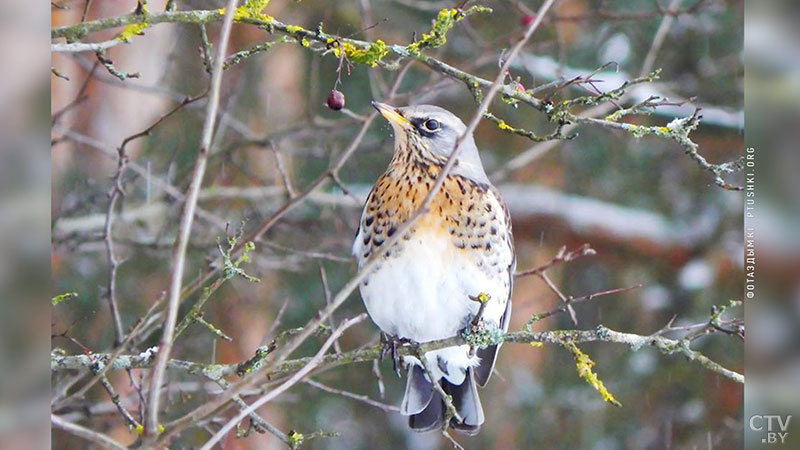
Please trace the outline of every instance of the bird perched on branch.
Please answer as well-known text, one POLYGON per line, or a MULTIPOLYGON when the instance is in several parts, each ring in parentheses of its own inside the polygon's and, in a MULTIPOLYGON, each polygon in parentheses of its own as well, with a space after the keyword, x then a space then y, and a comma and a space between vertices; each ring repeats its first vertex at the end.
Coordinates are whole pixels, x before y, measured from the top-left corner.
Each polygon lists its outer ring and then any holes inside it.
MULTIPOLYGON (((403 341, 421 343, 452 337, 476 322, 505 331, 508 327, 515 259, 509 214, 501 198, 486 176, 472 134, 464 136, 457 162, 430 203, 410 229, 390 247, 386 244, 407 220, 417 213, 466 127, 457 116, 437 106, 422 105, 397 108, 372 101, 373 105, 394 129, 394 155, 386 172, 379 177, 367 199, 353 248, 360 269, 373 256, 379 260, 359 287, 369 315, 393 345, 403 341)), ((426 431, 441 427, 446 416, 446 402, 432 383, 438 383, 451 398, 457 414, 450 419, 449 426, 466 434, 476 434, 485 420, 476 385, 484 386, 492 373, 499 343, 475 351, 464 345, 426 352, 424 367, 415 356, 404 356, 408 379, 401 410, 414 431, 426 431)))

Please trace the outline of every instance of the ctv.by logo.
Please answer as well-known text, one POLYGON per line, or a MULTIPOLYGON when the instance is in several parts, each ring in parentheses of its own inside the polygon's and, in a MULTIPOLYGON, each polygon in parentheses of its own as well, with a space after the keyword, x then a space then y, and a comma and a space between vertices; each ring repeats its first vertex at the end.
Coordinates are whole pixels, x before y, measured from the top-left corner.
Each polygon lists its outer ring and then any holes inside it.
POLYGON ((774 444, 778 443, 783 444, 788 434, 788 428, 792 416, 788 414, 785 418, 779 415, 754 415, 750 417, 749 424, 750 429, 754 431, 764 431, 766 428, 766 437, 761 439, 761 443, 774 444))

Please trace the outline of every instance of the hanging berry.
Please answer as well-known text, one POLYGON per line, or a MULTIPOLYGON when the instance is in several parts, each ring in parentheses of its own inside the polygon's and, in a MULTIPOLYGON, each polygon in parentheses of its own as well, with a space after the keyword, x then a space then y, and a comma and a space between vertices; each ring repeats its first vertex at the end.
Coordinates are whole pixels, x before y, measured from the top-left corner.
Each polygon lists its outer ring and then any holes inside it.
POLYGON ((327 100, 327 105, 331 110, 338 111, 342 109, 345 105, 345 97, 343 93, 336 89, 332 89, 329 93, 327 100))

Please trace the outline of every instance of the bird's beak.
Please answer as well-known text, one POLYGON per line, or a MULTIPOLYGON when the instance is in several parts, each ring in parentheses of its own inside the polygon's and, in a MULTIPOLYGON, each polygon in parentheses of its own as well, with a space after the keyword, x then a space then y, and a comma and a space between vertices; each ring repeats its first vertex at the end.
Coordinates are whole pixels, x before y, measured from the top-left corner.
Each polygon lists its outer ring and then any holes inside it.
POLYGON ((402 128, 407 128, 410 123, 406 118, 402 116, 398 109, 390 105, 378 102, 372 100, 371 104, 387 121, 402 128))

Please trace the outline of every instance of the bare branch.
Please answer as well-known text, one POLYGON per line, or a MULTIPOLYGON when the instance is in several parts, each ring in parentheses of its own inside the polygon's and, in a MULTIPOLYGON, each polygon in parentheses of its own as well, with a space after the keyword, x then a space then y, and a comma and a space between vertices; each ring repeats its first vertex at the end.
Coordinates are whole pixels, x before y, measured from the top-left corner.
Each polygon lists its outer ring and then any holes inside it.
POLYGON ((54 427, 68 432, 74 435, 82 438, 95 444, 107 449, 120 450, 126 450, 126 447, 118 443, 106 435, 92 430, 77 424, 68 421, 57 415, 51 414, 51 422, 54 427))
POLYGON ((530 275, 537 275, 563 262, 569 262, 584 256, 594 255, 597 253, 587 242, 574 250, 567 252, 565 246, 561 247, 555 256, 549 262, 535 268, 515 273, 514 277, 522 277, 530 275))
MULTIPOLYGON (((675 19, 675 15, 665 14, 657 30, 647 54, 640 72, 640 76, 644 76, 652 71, 657 54, 662 45, 671 25, 675 19)), ((668 10, 675 10, 683 0, 672 0, 669 5, 668 10)))
POLYGON ((271 390, 266 394, 254 402, 248 407, 240 412, 241 413, 229 421, 210 439, 199 450, 209 450, 231 429, 241 420, 249 414, 276 397, 286 390, 300 381, 312 371, 322 360, 325 353, 335 340, 348 328, 366 319, 367 314, 362 314, 354 318, 346 320, 335 330, 318 351, 308 362, 305 366, 277 388, 271 390))
POLYGON ((186 195, 186 200, 180 222, 173 259, 166 315, 156 363, 153 370, 150 387, 149 408, 145 423, 145 432, 151 440, 158 434, 158 416, 160 404, 160 391, 166 372, 166 368, 172 346, 180 299, 186 253, 199 192, 202 182, 213 135, 219 101, 219 94, 222 77, 222 65, 233 22, 233 12, 238 0, 229 0, 226 7, 226 12, 211 79, 207 112, 202 134, 199 151, 192 180, 186 195))
POLYGON ((357 394, 347 391, 333 388, 318 382, 307 378, 304 383, 326 392, 341 396, 347 398, 359 401, 368 405, 376 407, 386 412, 399 412, 400 408, 396 406, 387 404, 371 399, 370 396, 357 394))

